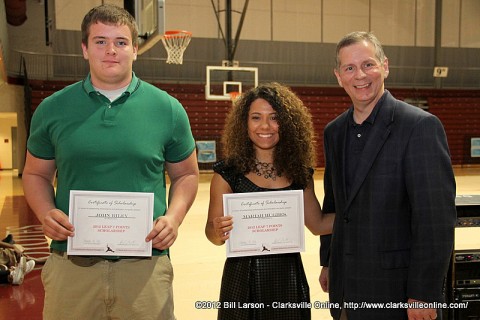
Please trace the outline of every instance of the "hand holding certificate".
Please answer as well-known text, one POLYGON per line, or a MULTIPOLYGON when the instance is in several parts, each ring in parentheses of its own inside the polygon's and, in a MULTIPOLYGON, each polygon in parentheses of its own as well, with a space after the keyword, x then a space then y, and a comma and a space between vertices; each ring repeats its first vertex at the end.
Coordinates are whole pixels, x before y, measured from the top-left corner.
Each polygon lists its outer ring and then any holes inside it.
POLYGON ((153 224, 153 193, 106 192, 92 191, 80 191, 72 190, 70 194, 70 204, 69 217, 70 221, 75 227, 75 236, 68 239, 68 245, 67 254, 72 255, 132 256, 152 256, 152 241, 145 242, 146 235, 151 231, 153 224))
POLYGON ((234 226, 226 243, 227 257, 258 255, 294 252, 304 251, 304 221, 303 190, 293 190, 291 191, 277 191, 246 193, 223 194, 224 214, 232 216, 234 221, 234 226))

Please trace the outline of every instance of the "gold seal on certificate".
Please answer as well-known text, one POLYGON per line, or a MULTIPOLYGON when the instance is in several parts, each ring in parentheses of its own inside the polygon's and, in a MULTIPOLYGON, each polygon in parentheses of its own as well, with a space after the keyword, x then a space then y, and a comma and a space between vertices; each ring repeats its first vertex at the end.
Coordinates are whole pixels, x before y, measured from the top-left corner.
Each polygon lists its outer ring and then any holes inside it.
POLYGON ((232 216, 234 225, 229 238, 226 243, 227 257, 273 254, 295 252, 301 252, 305 251, 304 228, 304 221, 303 190, 293 190, 291 191, 277 191, 223 194, 224 214, 232 216))
POLYGON ((132 256, 152 256, 152 242, 145 242, 145 238, 153 227, 153 210, 154 198, 153 193, 85 191, 71 190, 70 195, 69 220, 75 226, 75 236, 68 238, 67 255, 132 256))

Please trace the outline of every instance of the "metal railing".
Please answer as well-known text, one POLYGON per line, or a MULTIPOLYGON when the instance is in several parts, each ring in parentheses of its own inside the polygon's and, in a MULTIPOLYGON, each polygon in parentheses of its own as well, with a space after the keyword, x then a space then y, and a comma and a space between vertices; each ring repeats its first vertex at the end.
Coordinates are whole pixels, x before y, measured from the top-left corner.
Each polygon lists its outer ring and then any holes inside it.
MULTIPOLYGON (((30 79, 49 80, 62 80, 77 81, 84 78, 89 71, 88 62, 79 54, 50 54, 11 50, 7 69, 8 75, 14 77, 21 77, 21 60, 25 58, 27 71, 30 79)), ((389 77, 386 81, 388 87, 433 88, 447 88, 480 89, 480 67, 449 67, 449 78, 433 78, 433 68, 429 67, 390 65, 390 72, 389 77)), ((242 61, 242 66, 258 67, 260 82, 275 81, 286 83, 290 85, 333 86, 339 86, 332 72, 332 66, 328 64, 315 64, 311 62, 304 63, 300 62, 291 63, 256 61, 242 61)), ((196 83, 205 83, 206 75, 206 66, 218 65, 218 61, 194 60, 185 59, 182 66, 166 64, 164 58, 140 57, 134 64, 134 70, 139 77, 146 81, 155 82, 196 83)))
POLYGON ((22 74, 22 57, 25 61, 25 65, 30 79, 49 80, 78 80, 84 77, 88 72, 88 64, 81 55, 69 54, 49 54, 12 50, 9 55, 8 72, 9 75, 15 77, 20 77, 22 74))

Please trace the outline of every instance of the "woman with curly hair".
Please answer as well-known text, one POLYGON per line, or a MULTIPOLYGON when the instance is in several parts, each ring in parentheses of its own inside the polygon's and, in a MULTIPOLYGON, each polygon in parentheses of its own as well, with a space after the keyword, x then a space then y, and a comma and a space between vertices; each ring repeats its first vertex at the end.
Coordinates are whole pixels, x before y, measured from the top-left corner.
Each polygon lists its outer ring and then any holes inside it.
MULTIPOLYGON (((208 239, 216 245, 222 245, 229 238, 234 222, 232 216, 223 216, 223 194, 234 193, 292 190, 304 190, 304 221, 308 229, 315 235, 331 233, 334 215, 323 215, 314 191, 313 170, 315 163, 314 133, 310 113, 299 98, 287 87, 278 83, 268 83, 251 89, 236 100, 226 120, 222 142, 224 159, 213 166, 214 172, 210 188, 210 203, 205 231, 208 239)), ((295 303, 310 302, 309 289, 301 258, 300 253, 274 254, 227 258, 224 268, 220 294, 221 306, 224 302, 247 303, 263 303, 266 308, 235 308, 219 309, 218 320, 261 319, 310 319, 311 315, 310 308, 294 308, 276 309, 271 307, 272 302, 295 303)))

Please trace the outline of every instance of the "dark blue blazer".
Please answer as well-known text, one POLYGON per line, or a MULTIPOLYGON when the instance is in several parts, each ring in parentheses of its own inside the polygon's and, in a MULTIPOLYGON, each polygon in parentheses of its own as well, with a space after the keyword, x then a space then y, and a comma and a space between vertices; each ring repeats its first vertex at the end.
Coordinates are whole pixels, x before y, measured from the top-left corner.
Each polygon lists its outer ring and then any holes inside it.
MULTIPOLYGON (((383 308, 367 309, 365 303, 402 303, 411 298, 429 302, 444 302, 444 285, 453 247, 454 229, 456 218, 455 198, 456 186, 446 136, 441 122, 433 115, 396 99, 386 90, 384 99, 379 109, 362 154, 357 160, 358 164, 354 180, 351 184, 351 192, 347 195, 345 187, 345 160, 346 137, 349 111, 345 112, 327 125, 324 131, 324 150, 326 158, 323 211, 337 213, 331 238, 322 237, 322 261, 326 264, 325 247, 329 248, 329 286, 330 302, 336 302, 343 306, 343 302, 359 303, 357 310, 347 309, 348 320, 407 319, 406 308, 383 308)), ((341 310, 332 309, 332 314, 337 320, 341 310)))

